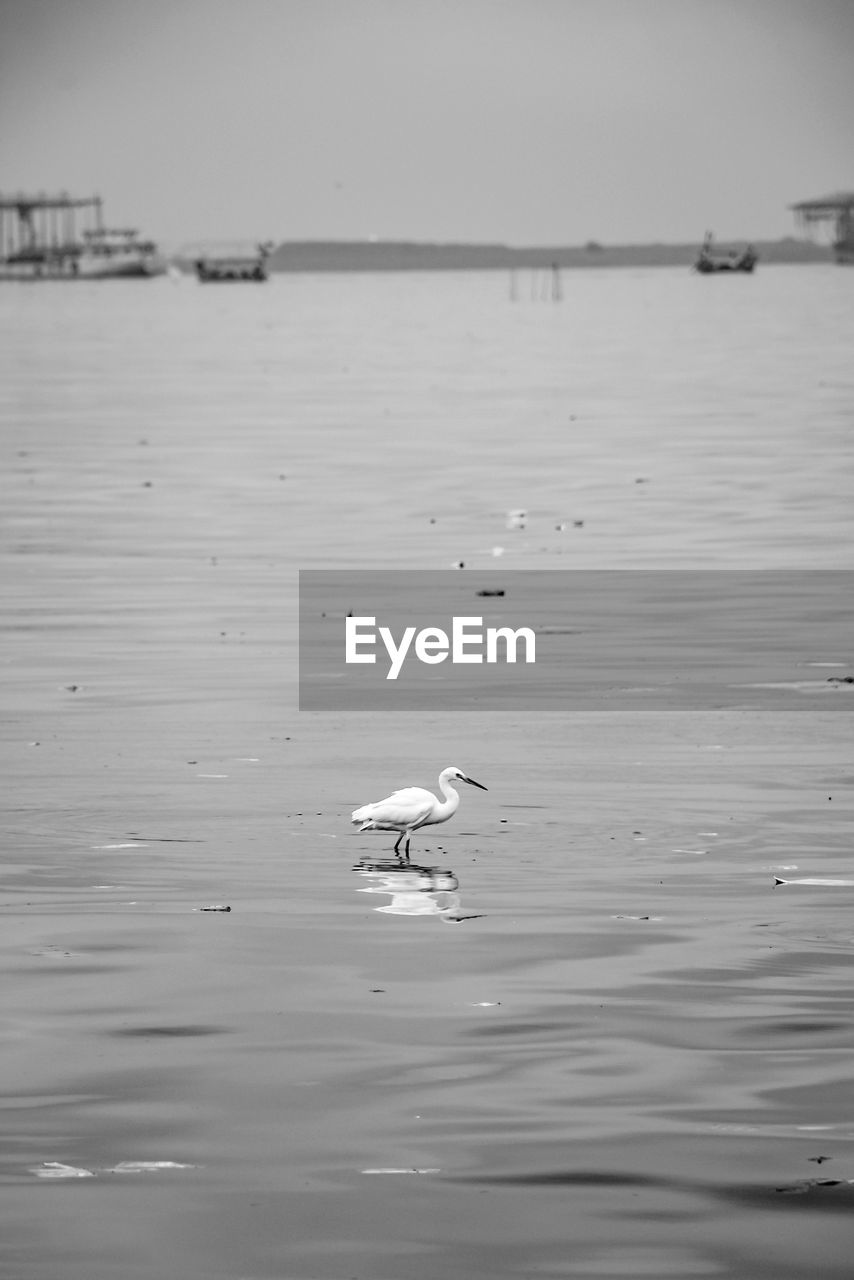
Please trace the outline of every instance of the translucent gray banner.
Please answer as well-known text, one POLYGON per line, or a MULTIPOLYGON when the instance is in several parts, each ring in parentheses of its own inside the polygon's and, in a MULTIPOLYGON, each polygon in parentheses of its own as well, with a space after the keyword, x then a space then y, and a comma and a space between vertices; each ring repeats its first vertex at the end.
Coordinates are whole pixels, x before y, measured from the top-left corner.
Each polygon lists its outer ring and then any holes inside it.
POLYGON ((846 571, 341 571, 300 572, 300 709, 313 711, 530 710, 542 711, 711 708, 733 706, 854 711, 854 574, 846 571))

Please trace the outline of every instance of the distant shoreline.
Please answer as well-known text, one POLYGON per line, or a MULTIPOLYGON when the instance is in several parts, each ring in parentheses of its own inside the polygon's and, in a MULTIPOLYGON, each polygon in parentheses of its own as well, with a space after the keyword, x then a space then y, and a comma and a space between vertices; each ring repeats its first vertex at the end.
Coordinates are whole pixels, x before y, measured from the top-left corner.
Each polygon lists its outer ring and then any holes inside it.
MULTIPOLYGON (((269 270, 280 272, 446 270, 548 269, 553 266, 570 269, 613 267, 691 266, 697 258, 700 243, 684 244, 599 245, 593 241, 584 246, 514 247, 498 244, 466 244, 395 241, 287 241, 278 245, 269 258, 269 270)), ((761 263, 813 263, 834 261, 831 249, 805 240, 788 237, 777 241, 752 241, 761 263)), ((747 241, 721 242, 721 248, 744 248, 747 241)))

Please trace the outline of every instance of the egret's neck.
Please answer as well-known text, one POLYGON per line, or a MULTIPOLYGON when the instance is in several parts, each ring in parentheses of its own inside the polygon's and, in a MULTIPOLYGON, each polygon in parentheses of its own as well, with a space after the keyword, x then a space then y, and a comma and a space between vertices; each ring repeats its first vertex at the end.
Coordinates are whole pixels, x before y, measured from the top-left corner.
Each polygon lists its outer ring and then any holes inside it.
POLYGON ((440 806, 441 811, 444 815, 449 816, 456 811, 460 802, 459 794, 451 784, 449 780, 443 773, 439 777, 439 787, 444 797, 444 801, 440 806))

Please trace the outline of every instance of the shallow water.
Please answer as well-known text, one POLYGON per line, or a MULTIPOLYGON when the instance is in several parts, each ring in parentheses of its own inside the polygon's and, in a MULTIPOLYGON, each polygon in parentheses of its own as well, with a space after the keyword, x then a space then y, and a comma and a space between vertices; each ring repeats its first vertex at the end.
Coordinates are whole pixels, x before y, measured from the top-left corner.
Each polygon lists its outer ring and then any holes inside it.
POLYGON ((816 685, 853 669, 818 616, 799 686, 689 712, 602 707, 573 714, 309 715, 296 709, 296 570, 307 567, 524 568, 847 568, 851 567, 854 276, 829 267, 761 268, 752 280, 702 279, 674 270, 566 273, 562 305, 536 300, 520 276, 515 303, 502 275, 277 277, 266 288, 204 289, 191 281, 3 288, 2 401, 3 752, 2 955, 4 1274, 28 1280, 407 1277, 597 1276, 849 1277, 854 1232, 852 886, 773 883, 775 879, 851 879, 852 745, 846 686, 818 696, 816 685), (450 825, 414 837, 410 869, 389 862, 391 839, 349 830, 349 810, 399 784, 429 784, 448 762, 469 770, 491 790, 468 793, 450 825), (528 510, 524 529, 505 527, 512 508, 528 510))

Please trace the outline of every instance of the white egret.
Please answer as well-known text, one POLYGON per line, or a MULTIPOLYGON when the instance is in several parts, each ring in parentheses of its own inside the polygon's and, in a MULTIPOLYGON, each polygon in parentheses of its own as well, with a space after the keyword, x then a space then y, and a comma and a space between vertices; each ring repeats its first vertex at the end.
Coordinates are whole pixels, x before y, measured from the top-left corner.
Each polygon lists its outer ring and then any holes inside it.
POLYGON ((399 790, 381 801, 367 804, 353 811, 351 821, 362 831, 372 830, 395 831, 399 834, 393 850, 397 855, 402 838, 406 837, 405 855, 408 859, 412 832, 424 826, 446 822, 456 811, 460 802, 460 795, 449 783, 458 780, 487 791, 486 787, 466 775, 456 767, 449 767, 440 772, 438 783, 445 801, 439 801, 435 795, 426 789, 414 787, 399 790))

